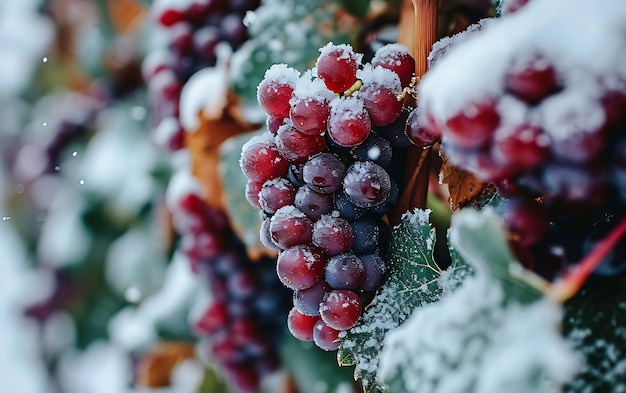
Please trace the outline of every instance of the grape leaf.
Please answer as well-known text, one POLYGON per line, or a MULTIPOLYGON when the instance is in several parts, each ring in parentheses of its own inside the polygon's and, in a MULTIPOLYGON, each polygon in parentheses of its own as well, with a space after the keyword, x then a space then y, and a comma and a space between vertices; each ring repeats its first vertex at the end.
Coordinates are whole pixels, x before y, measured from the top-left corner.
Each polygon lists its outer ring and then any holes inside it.
POLYGON ((263 247, 259 239, 259 232, 262 221, 258 211, 250 205, 245 196, 245 188, 247 183, 247 179, 241 170, 239 163, 242 147, 253 136, 266 130, 261 130, 253 133, 248 133, 228 139, 220 145, 220 165, 219 165, 221 181, 225 195, 226 210, 231 221, 231 224, 242 240, 248 248, 263 247))
POLYGON ((440 174, 441 182, 448 185, 449 195, 449 201, 451 209, 455 210, 469 203, 476 198, 481 195, 486 185, 471 173, 455 167, 450 164, 444 155, 442 155, 442 168, 440 174))
POLYGON ((435 393, 551 392, 571 379, 579 365, 577 357, 560 333, 561 306, 543 299, 541 293, 527 281, 526 276, 509 272, 503 267, 516 265, 507 248, 499 218, 489 208, 482 212, 463 211, 454 216, 449 238, 463 259, 474 268, 475 274, 464 281, 458 289, 438 302, 427 304, 420 308, 402 325, 388 334, 380 357, 379 382, 388 391, 396 393, 421 391, 435 393), (515 290, 507 290, 513 285, 515 290))
POLYGON ((581 370, 564 391, 568 393, 599 392, 626 392, 626 324, 626 282, 623 278, 592 277, 585 285, 579 293, 565 304, 565 314, 563 324, 563 329, 566 337, 584 357, 584 362, 581 370))
POLYGON ((364 389, 369 392, 383 392, 383 388, 376 383, 376 376, 380 355, 387 332, 402 324, 417 307, 439 300, 444 292, 448 291, 468 273, 469 269, 456 252, 451 250, 452 266, 443 272, 433 258, 433 252, 435 240, 435 231, 429 223, 430 210, 423 211, 417 210, 405 214, 400 224, 394 229, 390 246, 389 265, 389 277, 370 305, 366 308, 358 325, 342 334, 342 343, 338 353, 338 361, 340 365, 355 365, 355 379, 361 378, 364 389))

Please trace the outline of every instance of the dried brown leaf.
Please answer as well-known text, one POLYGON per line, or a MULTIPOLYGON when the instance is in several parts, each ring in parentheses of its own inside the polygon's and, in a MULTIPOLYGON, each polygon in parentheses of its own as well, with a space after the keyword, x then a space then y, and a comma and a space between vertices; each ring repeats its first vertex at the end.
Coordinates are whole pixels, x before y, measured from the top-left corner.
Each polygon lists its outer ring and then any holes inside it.
POLYGON ((150 388, 170 386, 170 378, 173 370, 182 361, 195 357, 195 348, 194 344, 186 342, 164 342, 156 345, 139 360, 137 371, 137 384, 150 388))
POLYGON ((487 185, 481 181, 474 175, 450 164, 442 153, 443 161, 440 174, 442 183, 447 184, 449 192, 449 198, 450 208, 453 210, 466 205, 482 194, 487 185))

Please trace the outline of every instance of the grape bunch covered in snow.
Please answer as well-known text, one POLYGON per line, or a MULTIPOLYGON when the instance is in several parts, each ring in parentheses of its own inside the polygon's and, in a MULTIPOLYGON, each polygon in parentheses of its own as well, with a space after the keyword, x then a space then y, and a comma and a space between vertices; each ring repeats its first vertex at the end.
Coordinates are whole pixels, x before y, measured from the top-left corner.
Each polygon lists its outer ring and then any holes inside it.
POLYGON ((151 52, 145 59, 142 65, 142 73, 148 87, 148 97, 152 110, 153 139, 159 144, 174 150, 182 148, 184 144, 184 132, 179 119, 179 104, 182 88, 189 78, 197 71, 215 65, 218 57, 218 48, 221 43, 235 51, 248 39, 248 33, 244 21, 247 12, 255 9, 260 5, 260 0, 242 0, 236 1, 214 0, 157 0, 150 9, 164 31, 166 45, 151 52))
POLYGON ((205 280, 210 293, 210 302, 205 311, 198 316, 194 322, 195 331, 203 339, 200 349, 203 356, 218 365, 232 387, 241 392, 252 392, 258 389, 261 378, 279 367, 278 343, 284 330, 284 321, 289 308, 289 294, 276 277, 273 258, 265 256, 253 261, 248 257, 245 245, 234 232, 226 215, 221 209, 208 205, 193 188, 188 188, 176 196, 175 206, 171 206, 175 226, 181 237, 179 249, 188 257, 194 272, 205 280))
POLYGON ((385 252, 390 230, 383 217, 395 204, 399 196, 397 162, 401 161, 409 141, 403 133, 408 112, 403 106, 400 93, 411 83, 415 63, 406 48, 397 44, 390 44, 378 50, 371 63, 362 64, 362 55, 353 51, 352 46, 330 44, 320 49, 316 67, 301 74, 284 64, 272 65, 258 87, 258 102, 268 115, 267 131, 250 139, 242 149, 241 167, 248 180, 246 195, 248 201, 262 212, 264 218, 260 235, 262 241, 267 247, 279 250, 276 269, 281 282, 293 291, 294 306, 288 317, 288 326, 293 336, 306 341, 313 341, 323 350, 336 350, 340 344, 338 334, 356 325, 364 307, 385 279, 385 252))
MULTIPOLYGON (((452 41, 420 83, 419 124, 432 139, 441 141, 446 158, 454 165, 470 171, 485 182, 493 182, 508 200, 499 208, 523 262, 550 277, 554 277, 582 258, 623 216, 626 205, 626 41, 623 22, 626 15, 626 7, 620 2, 607 0, 602 2, 586 1, 571 7, 561 0, 550 4, 532 1, 515 11, 459 37, 464 41, 457 45, 452 41), (559 22, 555 29, 554 19, 558 14, 559 22)), ((626 272, 626 256, 622 246, 595 273, 613 275, 626 272)))

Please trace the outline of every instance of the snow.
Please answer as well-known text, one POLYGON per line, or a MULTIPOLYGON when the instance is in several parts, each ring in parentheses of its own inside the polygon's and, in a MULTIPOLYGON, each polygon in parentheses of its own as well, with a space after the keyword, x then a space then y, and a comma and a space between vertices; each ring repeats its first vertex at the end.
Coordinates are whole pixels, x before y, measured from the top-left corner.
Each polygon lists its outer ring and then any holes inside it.
POLYGON ((279 64, 274 64, 267 69, 264 75, 264 81, 269 82, 275 82, 281 85, 291 86, 295 86, 298 81, 300 77, 300 72, 295 69, 284 63, 277 63, 279 64))
POLYGON ((366 64, 363 69, 357 70, 357 77, 363 81, 363 85, 368 87, 368 91, 373 92, 369 87, 379 88, 380 87, 388 89, 397 94, 399 94, 402 90, 401 82, 399 77, 395 72, 381 66, 372 67, 370 64, 366 64))
MULTIPOLYGON (((33 292, 31 286, 33 273, 30 269, 26 250, 24 245, 14 229, 12 220, 0 221, 0 276, 2 280, 0 287, 0 340, 0 379, 4 391, 31 393, 44 393, 49 391, 45 366, 39 355, 38 341, 38 330, 33 322, 25 319, 20 309, 33 292)), ((0 216, 7 216, 5 196, 8 197, 9 184, 5 176, 3 169, 0 165, 0 216)))
POLYGON ((85 351, 71 350, 62 356, 58 365, 59 383, 64 393, 97 393, 130 392, 130 384, 132 380, 132 368, 131 360, 126 351, 115 344, 102 340, 91 343, 85 351))
POLYGON ((390 65, 396 63, 405 56, 410 56, 409 50, 404 46, 400 44, 396 43, 388 44, 376 50, 374 57, 372 59, 371 63, 375 64, 380 63, 390 65))
POLYGON ((323 57, 328 56, 332 53, 337 53, 336 59, 337 61, 347 59, 353 58, 357 64, 361 64, 363 55, 355 52, 351 45, 347 44, 334 44, 333 42, 329 42, 323 47, 319 49, 320 54, 319 57, 323 57))
POLYGON ((165 165, 163 158, 159 153, 157 147, 145 142, 145 133, 137 124, 137 120, 133 119, 128 108, 112 108, 100 113, 98 120, 98 132, 91 138, 83 151, 79 152, 76 157, 71 157, 61 163, 65 176, 70 181, 78 185, 82 183, 86 193, 91 193, 103 196, 110 204, 113 211, 122 215, 135 215, 137 211, 150 201, 157 192, 158 186, 152 175, 154 168, 161 164, 165 165))
POLYGON ((166 202, 167 210, 171 212, 176 216, 176 213, 180 211, 179 202, 187 195, 193 194, 201 196, 203 193, 201 186, 197 179, 193 176, 188 166, 181 164, 173 173, 168 184, 166 194, 166 202))
POLYGON ((310 72, 306 72, 302 77, 297 80, 290 102, 291 106, 300 101, 317 101, 319 102, 330 101, 335 98, 335 94, 329 90, 321 79, 317 78, 310 79, 310 72))
POLYGON ((43 223, 38 241, 37 251, 38 259, 48 266, 53 267, 61 267, 81 262, 87 255, 91 247, 92 239, 82 220, 82 216, 87 204, 84 198, 71 187, 60 187, 55 194, 45 193, 39 195, 51 197, 48 213, 43 223))
POLYGON ((0 59, 0 98, 12 97, 23 91, 31 81, 33 74, 37 67, 41 66, 46 50, 50 45, 54 36, 52 23, 48 18, 38 12, 42 0, 22 0, 18 1, 0 1, 0 59))
POLYGON ((155 0, 150 9, 153 14, 158 15, 169 9, 177 10, 179 11, 183 11, 189 7, 198 0, 155 0))
POLYGON ((176 253, 167 269, 163 283, 159 291, 148 298, 137 306, 129 306, 123 309, 110 320, 108 328, 112 343, 128 351, 144 349, 157 340, 157 324, 179 315, 180 310, 189 309, 193 301, 200 291, 201 284, 191 270, 189 261, 181 253, 176 253))
POLYGON ((542 56, 552 63, 565 86, 572 89, 589 89, 590 83, 598 83, 610 86, 617 80, 626 78, 626 39, 623 22, 626 18, 626 3, 620 0, 583 0, 573 3, 567 0, 532 1, 515 13, 489 22, 482 30, 474 32, 460 44, 455 46, 427 72, 419 86, 421 104, 441 122, 462 110, 470 102, 477 102, 487 97, 498 97, 503 91, 505 72, 518 61, 542 56))
POLYGON ((229 87, 229 80, 227 70, 219 61, 216 66, 205 68, 193 74, 183 87, 180 100, 180 121, 183 128, 189 132, 194 132, 199 128, 200 124, 199 116, 200 114, 206 119, 216 119, 220 118, 227 104, 227 94, 229 87))
POLYGON ((104 273, 108 283, 118 294, 133 302, 138 302, 142 297, 156 292, 164 277, 166 261, 160 253, 160 247, 155 246, 154 233, 148 225, 138 225, 130 228, 122 235, 113 241, 106 253, 104 273))
POLYGON ((561 307, 543 300, 530 305, 510 304, 506 305, 502 289, 496 282, 483 275, 470 278, 454 293, 438 302, 426 305, 416 311, 404 324, 387 335, 380 362, 379 379, 383 381, 393 380, 408 391, 428 391, 432 393, 453 393, 546 392, 552 391, 548 384, 562 385, 572 377, 579 367, 579 359, 559 333, 559 324, 561 320, 561 307))

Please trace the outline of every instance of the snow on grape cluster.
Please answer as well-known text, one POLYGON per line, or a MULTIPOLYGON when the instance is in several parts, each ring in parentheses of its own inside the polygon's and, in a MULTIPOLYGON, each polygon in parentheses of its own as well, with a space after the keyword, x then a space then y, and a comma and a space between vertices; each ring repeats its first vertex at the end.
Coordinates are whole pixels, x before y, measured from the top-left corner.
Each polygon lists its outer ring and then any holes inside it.
POLYGON ((182 88, 190 77, 199 70, 215 65, 218 57, 218 48, 221 43, 227 44, 231 49, 236 50, 248 39, 248 33, 243 21, 247 12, 255 9, 260 5, 260 0, 241 0, 235 1, 213 0, 157 0, 151 8, 151 12, 165 32, 166 45, 149 53, 142 65, 142 73, 148 88, 148 97, 151 107, 153 138, 157 143, 174 150, 184 147, 184 130, 179 121, 179 104, 182 88))
POLYGON ((266 256, 252 262, 248 256, 245 246, 232 229, 226 214, 219 208, 208 205, 201 197, 193 182, 179 174, 168 190, 170 208, 173 213, 174 224, 181 237, 179 249, 188 257, 194 272, 207 282, 211 300, 205 311, 194 322, 195 331, 203 340, 200 350, 202 355, 218 365, 235 391, 252 392, 257 391, 262 377, 277 369, 279 365, 278 343, 281 337, 282 327, 289 308, 287 292, 275 275, 274 260, 266 256))
POLYGON ((269 68, 258 87, 258 102, 268 115, 266 132, 250 139, 242 148, 241 167, 248 180, 246 196, 251 205, 262 211, 264 219, 260 235, 262 241, 267 247, 279 250, 276 269, 281 282, 293 291, 294 306, 288 317, 288 328, 296 338, 313 342, 323 350, 336 350, 340 344, 339 333, 355 326, 361 316, 363 308, 384 281, 386 268, 384 257, 390 229, 382 218, 396 202, 400 191, 392 163, 402 157, 403 149, 410 144, 404 132, 408 112, 399 96, 411 84, 415 63, 407 49, 396 43, 379 48, 370 64, 362 64, 362 55, 353 51, 352 46, 329 44, 322 48, 315 67, 301 74, 285 64, 276 64, 269 68))
MULTIPOLYGON (((419 114, 417 122, 422 132, 433 140, 441 140, 446 157, 452 164, 470 171, 483 180, 496 183, 502 194, 510 198, 500 209, 516 243, 524 248, 533 247, 532 253, 540 252, 541 260, 555 262, 557 271, 578 260, 623 213, 626 196, 626 40, 623 21, 626 16, 626 6, 621 2, 609 0, 579 2, 575 5, 559 0, 551 2, 532 1, 510 8, 501 18, 491 20, 437 46, 431 55, 432 67, 419 85, 419 114)), ((554 267, 543 267, 554 272, 554 267)), ((615 273, 616 266, 608 268, 615 273)))

